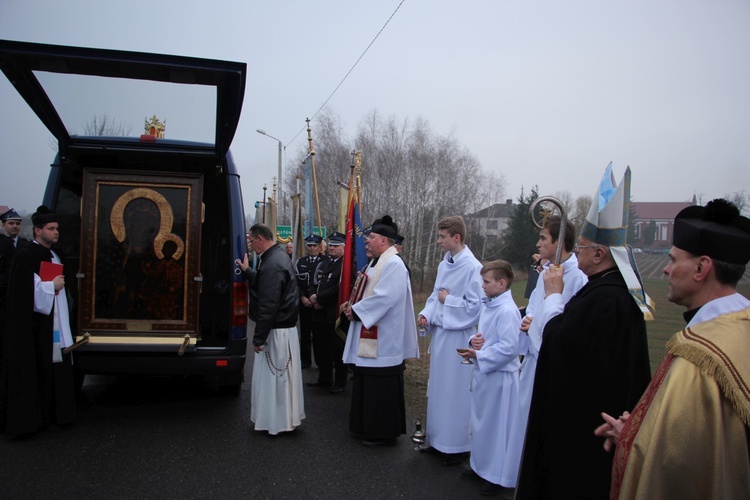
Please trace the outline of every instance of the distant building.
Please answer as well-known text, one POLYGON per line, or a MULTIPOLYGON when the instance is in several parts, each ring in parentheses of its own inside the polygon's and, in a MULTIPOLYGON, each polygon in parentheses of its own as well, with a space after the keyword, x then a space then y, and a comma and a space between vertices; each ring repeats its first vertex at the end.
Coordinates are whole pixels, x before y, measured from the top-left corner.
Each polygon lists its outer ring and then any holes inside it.
POLYGON ((507 199, 503 205, 499 203, 483 209, 473 214, 467 215, 465 218, 468 228, 469 233, 479 235, 485 238, 488 244, 493 244, 499 241, 504 230, 507 226, 510 218, 513 213, 515 206, 512 199, 507 199))
POLYGON ((631 209, 635 214, 635 218, 631 222, 634 228, 634 246, 646 246, 647 234, 653 222, 654 229, 653 242, 651 246, 660 247, 666 247, 671 245, 673 233, 674 220, 677 214, 683 209, 693 205, 697 204, 695 197, 692 202, 631 202, 631 209))

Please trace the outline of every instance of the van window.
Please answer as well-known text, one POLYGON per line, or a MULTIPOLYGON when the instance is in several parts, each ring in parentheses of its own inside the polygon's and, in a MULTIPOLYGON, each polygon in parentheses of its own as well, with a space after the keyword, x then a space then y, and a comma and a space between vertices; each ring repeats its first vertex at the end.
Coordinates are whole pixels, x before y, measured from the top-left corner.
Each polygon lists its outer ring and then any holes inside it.
POLYGON ((90 130, 93 118, 114 120, 125 127, 121 135, 138 138, 144 131, 145 120, 150 119, 154 114, 167 123, 167 138, 207 143, 214 143, 216 116, 216 91, 213 87, 95 76, 51 73, 35 70, 36 76, 52 102, 70 135, 102 135, 96 130, 90 130))

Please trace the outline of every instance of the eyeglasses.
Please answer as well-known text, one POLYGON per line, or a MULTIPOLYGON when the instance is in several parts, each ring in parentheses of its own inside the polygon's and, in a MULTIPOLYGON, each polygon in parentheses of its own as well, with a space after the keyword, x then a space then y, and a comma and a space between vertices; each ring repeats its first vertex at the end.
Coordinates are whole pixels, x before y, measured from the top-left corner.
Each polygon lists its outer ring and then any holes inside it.
POLYGON ((574 252, 579 252, 581 249, 586 248, 597 248, 601 245, 585 245, 575 244, 573 248, 574 252))
POLYGON ((305 246, 310 247, 316 247, 319 245, 315 244, 308 244, 305 246))

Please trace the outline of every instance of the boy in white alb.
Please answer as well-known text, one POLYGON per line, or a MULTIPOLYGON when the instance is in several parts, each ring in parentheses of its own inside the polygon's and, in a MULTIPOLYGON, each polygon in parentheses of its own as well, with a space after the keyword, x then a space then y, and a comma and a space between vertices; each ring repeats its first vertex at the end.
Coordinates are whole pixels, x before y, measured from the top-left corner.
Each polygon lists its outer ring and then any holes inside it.
POLYGON ((465 476, 478 476, 485 480, 481 493, 485 495, 494 495, 506 488, 515 486, 516 477, 503 477, 505 458, 514 416, 514 410, 518 403, 519 378, 518 333, 522 318, 509 289, 514 277, 512 266, 506 261, 498 260, 486 264, 481 271, 483 286, 486 296, 480 315, 478 332, 471 340, 471 348, 461 349, 458 353, 465 359, 475 359, 471 389, 471 451, 470 460, 471 470, 464 472, 465 476))
POLYGON ((465 244, 466 228, 462 216, 448 216, 438 221, 438 244, 446 253, 439 265, 434 289, 418 318, 418 326, 431 328, 432 334, 430 349, 430 370, 428 388, 426 434, 430 446, 427 450, 436 450, 443 455, 443 465, 454 465, 464 461, 470 448, 469 421, 471 369, 456 360, 455 348, 464 348, 475 333, 480 312, 482 295, 480 270, 482 266, 465 244))

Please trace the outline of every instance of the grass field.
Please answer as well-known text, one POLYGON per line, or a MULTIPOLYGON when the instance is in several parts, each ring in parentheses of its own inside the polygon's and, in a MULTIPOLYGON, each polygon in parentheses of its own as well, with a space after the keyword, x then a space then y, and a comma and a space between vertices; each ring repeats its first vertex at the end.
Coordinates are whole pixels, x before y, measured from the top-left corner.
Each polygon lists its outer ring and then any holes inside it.
MULTIPOLYGON (((685 326, 683 316, 684 308, 671 303, 667 301, 668 280, 664 279, 644 279, 644 285, 649 296, 654 300, 656 307, 654 321, 647 322, 647 332, 652 373, 661 362, 665 352, 665 344, 670 337, 685 326)), ((407 423, 409 432, 413 432, 414 418, 420 417, 424 423, 426 411, 426 399, 427 381, 429 373, 429 357, 428 350, 430 335, 426 337, 419 337, 420 359, 414 360, 407 360, 407 369, 405 373, 405 388, 407 411, 412 417, 412 421, 407 423)), ((519 307, 527 304, 528 300, 522 297, 526 286, 526 280, 513 283, 512 292, 515 300, 519 307)), ((425 299, 421 297, 415 297, 415 314, 423 309, 425 299)), ((750 299, 750 285, 744 284, 738 287, 738 291, 750 299)), ((456 354, 456 363, 461 361, 456 354)), ((471 365, 465 367, 471 370, 471 365)))

